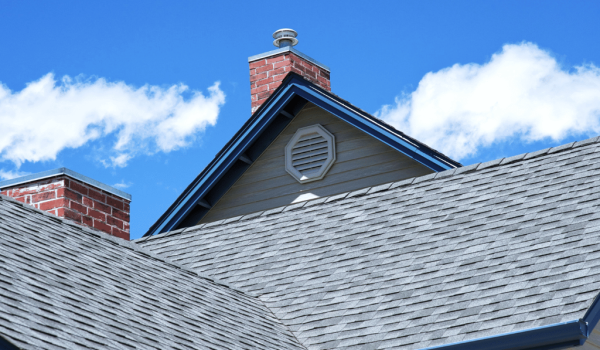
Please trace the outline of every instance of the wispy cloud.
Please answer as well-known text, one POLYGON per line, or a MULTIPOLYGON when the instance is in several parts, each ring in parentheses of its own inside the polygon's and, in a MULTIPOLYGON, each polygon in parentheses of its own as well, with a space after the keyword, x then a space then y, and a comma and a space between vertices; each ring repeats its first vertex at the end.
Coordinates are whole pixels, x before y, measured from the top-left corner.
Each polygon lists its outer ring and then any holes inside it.
POLYGON ((12 161, 17 166, 26 161, 34 162, 55 159, 60 151, 66 148, 77 148, 110 134, 116 137, 103 163, 108 166, 124 167, 131 158, 139 154, 149 154, 160 151, 169 152, 188 145, 197 134, 209 126, 215 125, 221 108, 225 101, 225 94, 220 90, 218 82, 208 88, 208 94, 191 90, 182 84, 165 87, 147 85, 137 88, 122 82, 109 82, 102 78, 90 79, 64 77, 59 81, 50 73, 30 83, 23 90, 14 92, 0 84, 0 124, 2 128, 0 135, 0 159, 12 161))
POLYGON ((16 171, 1 169, 0 170, 0 180, 8 180, 19 177, 24 176, 29 174, 31 173, 26 172, 16 171))
POLYGON ((112 186, 119 189, 125 189, 130 187, 133 183, 122 180, 121 182, 112 185, 112 186))
POLYGON ((550 53, 531 43, 506 45, 485 64, 456 65, 424 76, 415 91, 398 97, 393 105, 384 106, 376 115, 412 136, 458 160, 477 154, 478 150, 496 143, 518 138, 523 142, 541 141, 545 139, 559 141, 567 136, 600 134, 600 69, 592 64, 578 66, 571 69, 562 68, 550 53))

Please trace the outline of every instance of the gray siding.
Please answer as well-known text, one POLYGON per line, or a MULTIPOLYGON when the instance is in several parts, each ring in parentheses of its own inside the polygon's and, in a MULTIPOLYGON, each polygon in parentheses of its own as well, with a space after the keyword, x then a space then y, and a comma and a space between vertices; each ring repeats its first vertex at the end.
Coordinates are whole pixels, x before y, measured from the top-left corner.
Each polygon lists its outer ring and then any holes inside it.
POLYGON ((600 327, 598 324, 593 330, 587 340, 582 346, 578 347, 573 347, 567 349, 569 350, 596 350, 600 349, 600 327))
POLYGON ((300 196, 309 193, 315 196, 322 197, 431 173, 431 170, 356 128, 316 106, 309 104, 304 108, 242 176, 214 206, 200 222, 208 222, 278 207, 290 204, 300 196), (284 148, 297 129, 316 124, 320 124, 336 137, 337 160, 324 179, 304 184, 299 183, 285 171, 284 148))

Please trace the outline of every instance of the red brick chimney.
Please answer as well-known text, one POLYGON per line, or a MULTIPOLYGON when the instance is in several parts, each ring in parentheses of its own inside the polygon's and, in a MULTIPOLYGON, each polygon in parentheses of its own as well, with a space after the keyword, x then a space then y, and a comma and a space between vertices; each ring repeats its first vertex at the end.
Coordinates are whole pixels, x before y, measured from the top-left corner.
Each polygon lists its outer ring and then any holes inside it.
POLYGON ((0 182, 0 194, 8 196, 47 212, 83 225, 95 228, 117 237, 129 240, 130 236, 130 209, 131 195, 65 168, 60 168, 40 173, 0 182))
POLYGON ((328 91, 331 91, 330 78, 330 69, 324 65, 293 48, 299 41, 296 39, 297 33, 290 29, 281 29, 272 34, 275 39, 274 44, 278 49, 261 54, 249 57, 252 114, 257 110, 281 83, 282 80, 291 72, 297 73, 307 80, 319 86, 328 91))

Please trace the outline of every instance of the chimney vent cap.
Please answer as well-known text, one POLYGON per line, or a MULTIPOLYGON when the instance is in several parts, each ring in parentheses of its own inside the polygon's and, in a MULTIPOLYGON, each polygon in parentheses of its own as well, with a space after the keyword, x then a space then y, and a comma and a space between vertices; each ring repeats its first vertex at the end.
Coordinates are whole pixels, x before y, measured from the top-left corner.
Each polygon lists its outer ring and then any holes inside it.
POLYGON ((284 28, 278 30, 273 33, 273 38, 275 39, 273 42, 274 46, 279 47, 283 47, 290 46, 292 47, 298 44, 298 40, 296 39, 297 33, 294 29, 284 28))

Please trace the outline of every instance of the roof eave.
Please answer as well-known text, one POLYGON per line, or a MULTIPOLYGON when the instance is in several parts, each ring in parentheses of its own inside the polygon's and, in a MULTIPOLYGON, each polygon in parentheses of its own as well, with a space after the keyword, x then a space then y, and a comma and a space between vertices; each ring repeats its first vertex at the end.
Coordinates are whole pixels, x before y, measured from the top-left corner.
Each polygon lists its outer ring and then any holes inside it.
POLYGON ((543 350, 564 349, 570 347, 580 346, 584 344, 600 319, 600 306, 599 295, 597 295, 591 305, 582 319, 581 319, 518 331, 460 342, 425 348, 424 350, 478 350, 482 349, 491 350, 523 350, 528 349, 543 350))
POLYGON ((583 344, 587 338, 587 326, 581 319, 557 324, 515 332, 449 344, 427 348, 422 350, 478 350, 482 349, 491 350, 517 350, 532 349, 539 350, 562 349, 575 346, 579 346, 583 344))

